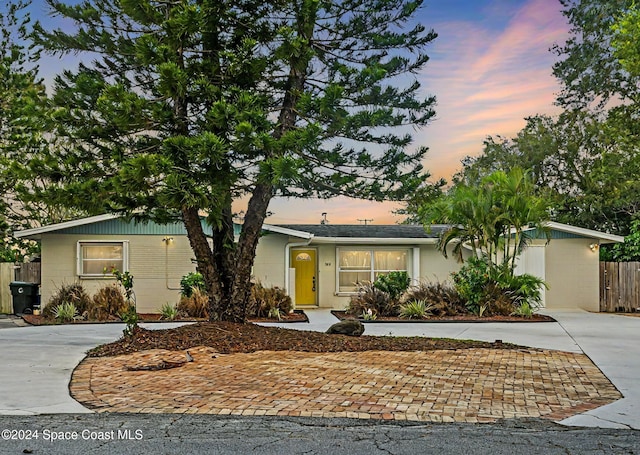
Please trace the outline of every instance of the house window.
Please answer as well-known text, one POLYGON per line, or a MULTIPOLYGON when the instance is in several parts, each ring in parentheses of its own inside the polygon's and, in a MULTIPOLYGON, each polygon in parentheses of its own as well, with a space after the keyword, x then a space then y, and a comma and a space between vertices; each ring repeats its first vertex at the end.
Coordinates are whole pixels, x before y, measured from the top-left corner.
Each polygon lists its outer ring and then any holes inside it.
POLYGON ((300 253, 296 256, 295 260, 298 261, 307 262, 312 260, 311 256, 307 253, 300 253))
POLYGON ((106 274, 110 275, 113 269, 123 272, 128 270, 128 242, 78 241, 78 275, 83 276, 103 276, 106 274))
POLYGON ((337 282, 337 293, 354 293, 357 289, 357 285, 363 282, 373 282, 381 275, 387 274, 391 271, 408 271, 408 249, 338 249, 337 252, 338 273, 337 282))

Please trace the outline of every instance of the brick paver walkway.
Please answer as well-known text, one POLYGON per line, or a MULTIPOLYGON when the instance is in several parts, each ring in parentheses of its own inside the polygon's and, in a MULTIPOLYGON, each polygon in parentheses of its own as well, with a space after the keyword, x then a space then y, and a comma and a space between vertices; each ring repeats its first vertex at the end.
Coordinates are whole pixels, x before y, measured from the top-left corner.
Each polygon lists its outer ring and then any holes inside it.
POLYGON ((148 367, 163 362, 183 362, 186 353, 158 350, 146 351, 124 356, 85 359, 74 372, 70 388, 73 397, 86 406, 102 412, 167 413, 199 413, 229 415, 272 415, 326 417, 343 417, 445 422, 488 422, 503 418, 540 417, 558 420, 601 406, 621 398, 620 393, 585 355, 555 351, 470 349, 453 351, 405 352, 344 352, 336 353, 276 352, 266 351, 247 354, 220 355, 205 347, 189 350, 195 360, 176 368, 154 371, 131 371, 131 368, 148 367))

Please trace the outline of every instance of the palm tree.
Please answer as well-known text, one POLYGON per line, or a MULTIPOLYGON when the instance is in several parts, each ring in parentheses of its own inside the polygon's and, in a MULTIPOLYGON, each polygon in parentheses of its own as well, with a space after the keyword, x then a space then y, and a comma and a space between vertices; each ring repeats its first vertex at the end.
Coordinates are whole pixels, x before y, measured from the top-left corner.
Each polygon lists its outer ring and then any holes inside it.
POLYGON ((514 272, 517 258, 533 239, 529 233, 543 233, 548 241, 550 237, 550 230, 544 223, 547 219, 547 212, 548 204, 542 199, 535 195, 535 186, 531 174, 516 166, 508 173, 501 171, 495 172, 486 178, 487 183, 495 188, 498 194, 499 205, 503 214, 504 225, 501 236, 504 241, 502 262, 510 264, 510 274, 514 272))
POLYGON ((510 275, 514 272, 517 257, 532 240, 530 232, 543 232, 549 239, 549 230, 543 225, 547 218, 547 203, 534 195, 534 184, 529 174, 520 168, 514 168, 509 172, 497 171, 481 180, 480 186, 472 187, 462 183, 452 188, 448 194, 421 208, 420 215, 427 226, 434 223, 443 223, 450 226, 441 234, 437 248, 447 257, 447 248, 451 243, 455 242, 452 252, 461 263, 463 259, 463 247, 468 246, 473 257, 485 256, 495 267, 498 263, 507 264, 510 275))

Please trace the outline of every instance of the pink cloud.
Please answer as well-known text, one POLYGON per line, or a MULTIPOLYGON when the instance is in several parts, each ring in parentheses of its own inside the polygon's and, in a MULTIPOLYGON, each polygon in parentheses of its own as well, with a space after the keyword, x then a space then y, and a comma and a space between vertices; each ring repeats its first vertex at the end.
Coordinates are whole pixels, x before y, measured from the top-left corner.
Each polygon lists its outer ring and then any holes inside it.
MULTIPOLYGON (((568 27, 560 11, 560 3, 548 0, 530 0, 519 6, 510 0, 492 0, 485 8, 485 13, 492 21, 483 22, 480 18, 472 22, 454 21, 443 23, 430 23, 427 14, 424 20, 426 26, 435 28, 439 35, 430 51, 431 60, 419 77, 426 94, 434 94, 438 97, 437 118, 429 126, 414 133, 414 144, 429 146, 430 150, 424 164, 435 179, 442 177, 449 179, 460 167, 460 160, 469 155, 477 155, 482 151, 483 141, 490 135, 514 136, 525 124, 524 118, 539 113, 554 113, 556 109, 553 104, 559 86, 551 74, 554 57, 548 50, 556 42, 562 42, 566 38, 568 27), (503 27, 495 29, 496 18, 503 19, 503 27)), ((305 201, 286 199, 275 200, 270 208, 275 214, 266 221, 272 223, 319 223, 322 212, 326 212, 331 223, 359 224, 358 219, 373 219, 374 224, 398 223, 401 219, 390 212, 398 208, 397 204, 360 201, 342 197, 329 200, 305 201)))
MULTIPOLYGON (((432 61, 426 66, 421 79, 427 91, 438 97, 438 120, 416 134, 416 142, 429 147, 431 151, 424 164, 435 177, 449 178, 460 166, 459 160, 466 156, 481 153, 483 140, 489 135, 513 136, 525 125, 524 118, 539 113, 553 113, 558 111, 553 104, 559 85, 551 74, 554 57, 548 50, 556 42, 562 42, 567 36, 568 27, 560 11, 559 3, 542 0, 530 0, 518 9, 512 9, 507 12, 508 19, 501 29, 492 28, 480 21, 468 22, 451 22, 432 25, 439 33, 440 43, 435 42, 432 61)), ((505 2, 497 1, 488 6, 500 7, 505 2)))

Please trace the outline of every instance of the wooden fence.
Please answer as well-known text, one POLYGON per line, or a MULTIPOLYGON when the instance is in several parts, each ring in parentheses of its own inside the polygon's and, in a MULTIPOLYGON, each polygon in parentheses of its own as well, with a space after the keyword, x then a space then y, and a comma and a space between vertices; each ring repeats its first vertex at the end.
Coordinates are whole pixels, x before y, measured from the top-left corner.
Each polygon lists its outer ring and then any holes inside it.
POLYGON ((41 284, 41 262, 32 262, 30 263, 19 263, 15 265, 15 281, 20 281, 41 284))
POLYGON ((0 263, 0 313, 8 314, 13 313, 13 308, 12 297, 9 284, 13 281, 22 281, 36 283, 41 283, 41 277, 40 273, 41 269, 39 261, 32 263, 0 263))
POLYGON ((600 262, 600 312, 633 312, 640 311, 640 277, 640 262, 626 262, 622 263, 608 262, 600 262))
POLYGON ((12 299, 9 284, 13 279, 14 275, 14 263, 0 263, 0 313, 8 314, 13 313, 12 299))

